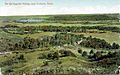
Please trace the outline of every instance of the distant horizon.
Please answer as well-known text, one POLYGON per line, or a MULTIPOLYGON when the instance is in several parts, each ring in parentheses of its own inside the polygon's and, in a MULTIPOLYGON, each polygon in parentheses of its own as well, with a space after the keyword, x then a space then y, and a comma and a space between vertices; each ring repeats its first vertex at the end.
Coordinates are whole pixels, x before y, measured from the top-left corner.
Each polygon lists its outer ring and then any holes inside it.
MULTIPOLYGON (((7 15, 3 15, 3 17, 6 16, 7 17, 8 16, 48 16, 61 15, 98 15, 111 14, 120 14, 120 13, 92 13, 88 14, 47 14, 43 15, 45 14, 39 15, 33 15, 35 14, 31 15, 9 15, 5 16, 7 15)), ((1 14, 0 17, 2 17, 1 14)))

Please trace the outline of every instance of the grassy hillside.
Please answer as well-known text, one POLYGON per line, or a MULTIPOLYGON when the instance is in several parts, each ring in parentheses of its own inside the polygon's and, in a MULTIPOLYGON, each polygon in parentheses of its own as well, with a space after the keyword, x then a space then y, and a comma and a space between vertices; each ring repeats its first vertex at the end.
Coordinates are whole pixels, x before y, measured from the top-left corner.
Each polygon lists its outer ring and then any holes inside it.
POLYGON ((72 75, 86 75, 107 74, 115 74, 115 70, 118 68, 120 61, 119 62, 120 56, 120 24, 118 21, 117 14, 80 14, 74 15, 76 14, 70 15, 46 15, 24 16, 1 16, 0 19, 0 68, 2 68, 2 73, 5 75, 24 75, 22 74, 31 75, 65 75, 63 74, 72 75), (16 22, 19 20, 27 20, 36 19, 42 19, 45 21, 37 22, 16 22))

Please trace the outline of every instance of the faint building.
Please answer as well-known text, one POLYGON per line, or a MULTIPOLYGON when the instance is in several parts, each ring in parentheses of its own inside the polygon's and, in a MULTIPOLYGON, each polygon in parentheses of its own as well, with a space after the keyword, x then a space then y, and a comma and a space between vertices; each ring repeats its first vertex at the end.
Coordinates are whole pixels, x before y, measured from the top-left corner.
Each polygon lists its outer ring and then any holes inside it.
POLYGON ((4 75, 2 73, 1 67, 0 70, 0 75, 4 75))
POLYGON ((25 73, 22 75, 27 75, 25 73))
POLYGON ((115 72, 115 74, 116 74, 120 75, 120 65, 115 72))
POLYGON ((0 52, 0 55, 5 55, 12 54, 12 52, 0 52))

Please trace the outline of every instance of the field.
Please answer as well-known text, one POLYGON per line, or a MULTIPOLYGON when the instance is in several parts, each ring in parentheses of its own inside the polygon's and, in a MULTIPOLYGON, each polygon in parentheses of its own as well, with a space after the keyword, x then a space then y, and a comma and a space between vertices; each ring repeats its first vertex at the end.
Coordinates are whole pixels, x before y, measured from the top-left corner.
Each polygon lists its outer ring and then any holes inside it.
POLYGON ((88 37, 89 36, 96 37, 97 38, 104 39, 108 42, 112 44, 112 43, 116 42, 116 43, 120 44, 120 34, 119 33, 107 32, 105 33, 100 34, 98 33, 74 33, 77 34, 83 34, 88 37))
POLYGON ((32 16, 1 16, 0 19, 0 68, 2 69, 2 73, 5 75, 24 75, 22 74, 31 75, 65 75, 63 74, 71 75, 75 74, 76 75, 85 75, 104 74, 115 74, 115 70, 118 68, 120 61, 119 62, 120 42, 120 23, 118 22, 118 18, 116 18, 116 13, 114 17, 109 14, 105 14, 101 15, 97 14, 85 14, 83 15, 50 15, 38 16, 40 15, 32 16), (34 21, 37 20, 38 22, 34 21))

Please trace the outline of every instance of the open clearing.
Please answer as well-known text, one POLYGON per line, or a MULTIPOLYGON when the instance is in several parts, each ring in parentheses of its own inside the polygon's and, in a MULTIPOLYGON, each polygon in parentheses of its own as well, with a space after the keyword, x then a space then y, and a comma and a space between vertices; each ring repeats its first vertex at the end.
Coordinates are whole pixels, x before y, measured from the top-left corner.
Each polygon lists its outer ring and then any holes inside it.
POLYGON ((103 39, 112 44, 114 42, 118 43, 119 45, 120 43, 120 33, 108 32, 104 33, 74 33, 77 34, 83 34, 88 37, 90 36, 98 38, 103 39))

